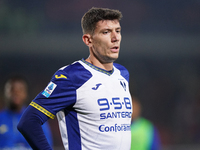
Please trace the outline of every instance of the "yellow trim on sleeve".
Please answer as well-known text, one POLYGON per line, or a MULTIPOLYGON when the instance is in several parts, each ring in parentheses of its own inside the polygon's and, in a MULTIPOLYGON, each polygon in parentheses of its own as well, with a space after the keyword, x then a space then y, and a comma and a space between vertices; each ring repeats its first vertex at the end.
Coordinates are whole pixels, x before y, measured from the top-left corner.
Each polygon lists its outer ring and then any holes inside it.
POLYGON ((52 119, 56 118, 55 117, 55 115, 50 112, 36 103, 35 102, 31 102, 30 105, 37 109, 52 119))

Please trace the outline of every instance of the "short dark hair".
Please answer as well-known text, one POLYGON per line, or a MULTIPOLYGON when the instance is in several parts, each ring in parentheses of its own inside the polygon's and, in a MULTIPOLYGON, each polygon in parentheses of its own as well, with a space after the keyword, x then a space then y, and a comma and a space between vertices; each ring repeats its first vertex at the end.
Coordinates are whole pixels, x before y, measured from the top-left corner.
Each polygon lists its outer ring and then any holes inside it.
POLYGON ((82 18, 81 23, 83 34, 90 33, 88 34, 93 34, 97 23, 98 22, 102 20, 113 20, 118 19, 116 20, 120 21, 122 17, 122 13, 118 10, 111 9, 105 8, 99 8, 93 7, 87 12, 86 12, 82 18))
POLYGON ((28 82, 26 78, 24 76, 20 75, 14 75, 10 77, 9 78, 6 83, 11 83, 20 81, 18 82, 25 82, 23 83, 28 84, 28 82))

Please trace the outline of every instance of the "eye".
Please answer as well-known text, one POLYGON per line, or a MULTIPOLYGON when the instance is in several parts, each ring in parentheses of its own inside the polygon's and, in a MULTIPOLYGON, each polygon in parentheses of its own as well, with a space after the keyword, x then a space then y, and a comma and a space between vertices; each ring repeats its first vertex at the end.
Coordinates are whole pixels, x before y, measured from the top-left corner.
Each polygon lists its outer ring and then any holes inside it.
POLYGON ((103 31, 103 34, 108 34, 108 31, 103 31))
POLYGON ((116 30, 117 34, 118 33, 122 32, 120 30, 116 30))

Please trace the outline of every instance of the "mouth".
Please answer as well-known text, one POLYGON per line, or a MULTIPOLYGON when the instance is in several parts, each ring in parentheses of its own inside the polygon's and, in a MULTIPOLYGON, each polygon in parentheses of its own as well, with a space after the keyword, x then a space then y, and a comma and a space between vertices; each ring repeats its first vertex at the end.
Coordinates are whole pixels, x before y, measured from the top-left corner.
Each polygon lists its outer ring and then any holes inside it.
POLYGON ((119 51, 119 47, 117 46, 115 46, 111 48, 111 51, 115 53, 119 51))

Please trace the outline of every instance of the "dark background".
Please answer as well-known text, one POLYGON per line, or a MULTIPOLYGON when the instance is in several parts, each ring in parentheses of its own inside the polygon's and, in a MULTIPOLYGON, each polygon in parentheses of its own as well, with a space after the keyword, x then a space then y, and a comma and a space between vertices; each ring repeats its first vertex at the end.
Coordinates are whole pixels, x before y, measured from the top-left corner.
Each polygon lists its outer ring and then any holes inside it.
MULTIPOLYGON (((45 88, 54 72, 61 67, 71 63, 82 58, 87 58, 89 51, 82 41, 82 34, 80 22, 82 16, 90 7, 106 7, 120 10, 123 14, 123 18, 121 22, 122 30, 122 40, 120 56, 116 62, 125 66, 130 71, 130 86, 131 94, 138 97, 143 107, 142 115, 153 122, 158 128, 160 135, 163 149, 179 149, 183 150, 182 146, 187 149, 198 148, 200 141, 200 55, 200 0, 141 0, 77 0, 73 1, 69 0, 36 0, 32 1, 22 0, 0 0, 0 101, 0 108, 3 108, 3 87, 7 78, 13 74, 21 74, 27 77, 29 84, 29 102, 42 90, 45 88)), ((57 148, 62 146, 56 119, 49 121, 51 125, 54 136, 54 144, 57 148)))

